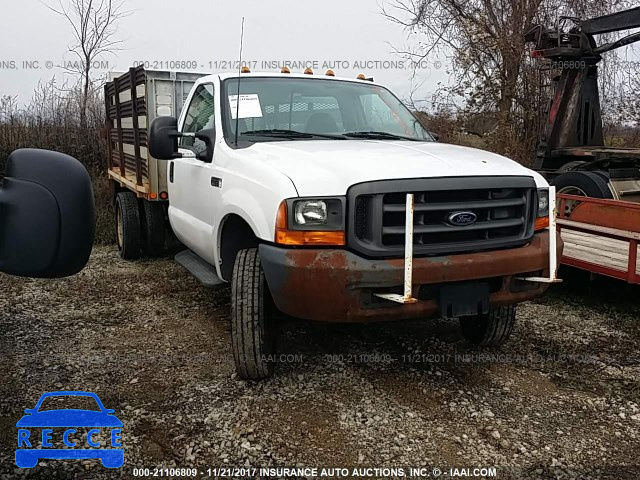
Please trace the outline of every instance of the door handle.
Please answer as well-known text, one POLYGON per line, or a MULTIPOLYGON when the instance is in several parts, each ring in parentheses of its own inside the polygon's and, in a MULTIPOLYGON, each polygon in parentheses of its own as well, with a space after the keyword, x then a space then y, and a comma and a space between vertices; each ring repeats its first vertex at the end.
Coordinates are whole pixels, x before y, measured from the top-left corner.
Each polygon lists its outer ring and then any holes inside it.
POLYGON ((222 188, 222 179, 217 177, 211 177, 211 186, 214 187, 218 188, 222 188))

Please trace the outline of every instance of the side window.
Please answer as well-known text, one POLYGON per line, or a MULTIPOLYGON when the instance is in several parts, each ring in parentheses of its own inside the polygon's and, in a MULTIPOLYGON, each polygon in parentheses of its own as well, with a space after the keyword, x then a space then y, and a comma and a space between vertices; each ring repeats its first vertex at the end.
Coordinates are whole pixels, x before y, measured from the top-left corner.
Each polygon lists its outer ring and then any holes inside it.
MULTIPOLYGON (((214 128, 214 92, 213 85, 209 84, 205 84, 199 86, 194 94, 186 114, 182 130, 183 133, 194 133, 214 128)), ((205 143, 201 140, 189 137, 180 137, 180 147, 192 149, 195 153, 200 153, 206 149, 205 143)))

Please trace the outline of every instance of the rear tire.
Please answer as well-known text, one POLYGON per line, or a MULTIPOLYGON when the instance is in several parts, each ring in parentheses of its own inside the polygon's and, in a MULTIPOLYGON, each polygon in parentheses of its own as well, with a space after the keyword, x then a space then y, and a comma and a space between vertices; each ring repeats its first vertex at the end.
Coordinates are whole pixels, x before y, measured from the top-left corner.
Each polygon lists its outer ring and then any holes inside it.
POLYGON ((516 319, 516 305, 510 305, 490 309, 488 314, 465 317, 460 318, 460 324, 462 336, 472 344, 481 346, 490 347, 500 346, 507 341, 512 334, 516 319))
POLYGON ((128 260, 134 260, 140 258, 141 254, 141 221, 138 201, 135 195, 131 192, 119 192, 116 197, 115 213, 116 217, 115 225, 116 229, 116 241, 121 258, 128 260))
POLYGON ((610 180, 610 176, 609 172, 605 171, 594 171, 594 173, 601 177, 604 181, 608 183, 610 180))
POLYGON ((275 335, 273 319, 274 308, 261 265, 260 259, 256 248, 239 250, 235 260, 231 285, 232 289, 231 298, 231 323, 232 349, 237 372, 240 378, 251 380, 260 380, 272 376, 275 362, 272 357, 275 351, 275 335))
POLYGON ((607 182, 602 176, 594 172, 582 171, 575 171, 562 174, 555 178, 552 183, 556 188, 558 193, 564 193, 589 197, 609 199, 613 198, 607 182))
POLYGON ((147 200, 143 200, 144 214, 143 230, 144 238, 144 252, 147 257, 157 257, 163 255, 165 251, 165 216, 163 203, 157 202, 151 202, 147 200))

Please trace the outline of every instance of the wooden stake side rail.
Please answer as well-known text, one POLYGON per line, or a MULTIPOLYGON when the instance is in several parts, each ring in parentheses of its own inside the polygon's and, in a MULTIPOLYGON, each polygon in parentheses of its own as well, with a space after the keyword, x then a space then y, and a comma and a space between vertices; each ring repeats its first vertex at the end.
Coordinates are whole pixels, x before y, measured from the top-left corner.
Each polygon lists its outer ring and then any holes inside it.
POLYGON ((120 178, 114 178, 114 173, 119 172, 122 182, 128 185, 132 177, 135 179, 135 191, 140 191, 140 187, 146 186, 147 192, 149 183, 148 174, 148 159, 141 155, 141 148, 147 146, 147 129, 140 130, 138 117, 147 115, 146 95, 138 97, 137 87, 146 84, 146 75, 143 67, 130 68, 128 73, 105 85, 106 112, 106 123, 108 147, 109 175, 119 182, 120 178), (130 92, 130 100, 121 102, 121 92, 130 92), (125 118, 130 119, 132 128, 123 128, 123 122, 125 118), (125 150, 125 145, 133 146, 133 155, 127 154, 125 150))
POLYGON ((558 194, 558 228, 562 235, 565 245, 561 263, 635 284, 640 284, 640 268, 638 264, 640 233, 640 204, 621 201, 558 194))
POLYGON ((149 184, 147 180, 143 180, 143 185, 138 185, 134 174, 122 176, 118 168, 110 168, 107 173, 109 177, 119 183, 122 187, 126 187, 137 194, 139 198, 140 197, 146 197, 150 190, 149 184))

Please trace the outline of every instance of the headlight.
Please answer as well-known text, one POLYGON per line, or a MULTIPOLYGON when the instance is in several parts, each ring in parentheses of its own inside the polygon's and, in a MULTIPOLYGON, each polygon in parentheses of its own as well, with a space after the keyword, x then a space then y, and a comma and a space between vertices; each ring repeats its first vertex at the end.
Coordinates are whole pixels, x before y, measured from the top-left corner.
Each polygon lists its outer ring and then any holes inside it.
POLYGON ((275 243, 286 245, 328 245, 341 246, 346 244, 345 223, 346 198, 342 197, 334 198, 309 198, 305 199, 297 198, 285 200, 280 204, 277 214, 276 222, 275 243))
POLYGON ((303 200, 295 202, 295 207, 294 220, 296 225, 305 226, 310 226, 327 225, 327 205, 325 201, 321 200, 303 200))
POLYGON ((535 220, 534 231, 540 231, 546 229, 549 225, 549 211, 550 207, 549 190, 547 189, 538 189, 537 193, 538 199, 537 217, 535 220))
POLYGON ((549 215, 549 189, 538 189, 538 210, 537 217, 545 217, 549 215))

